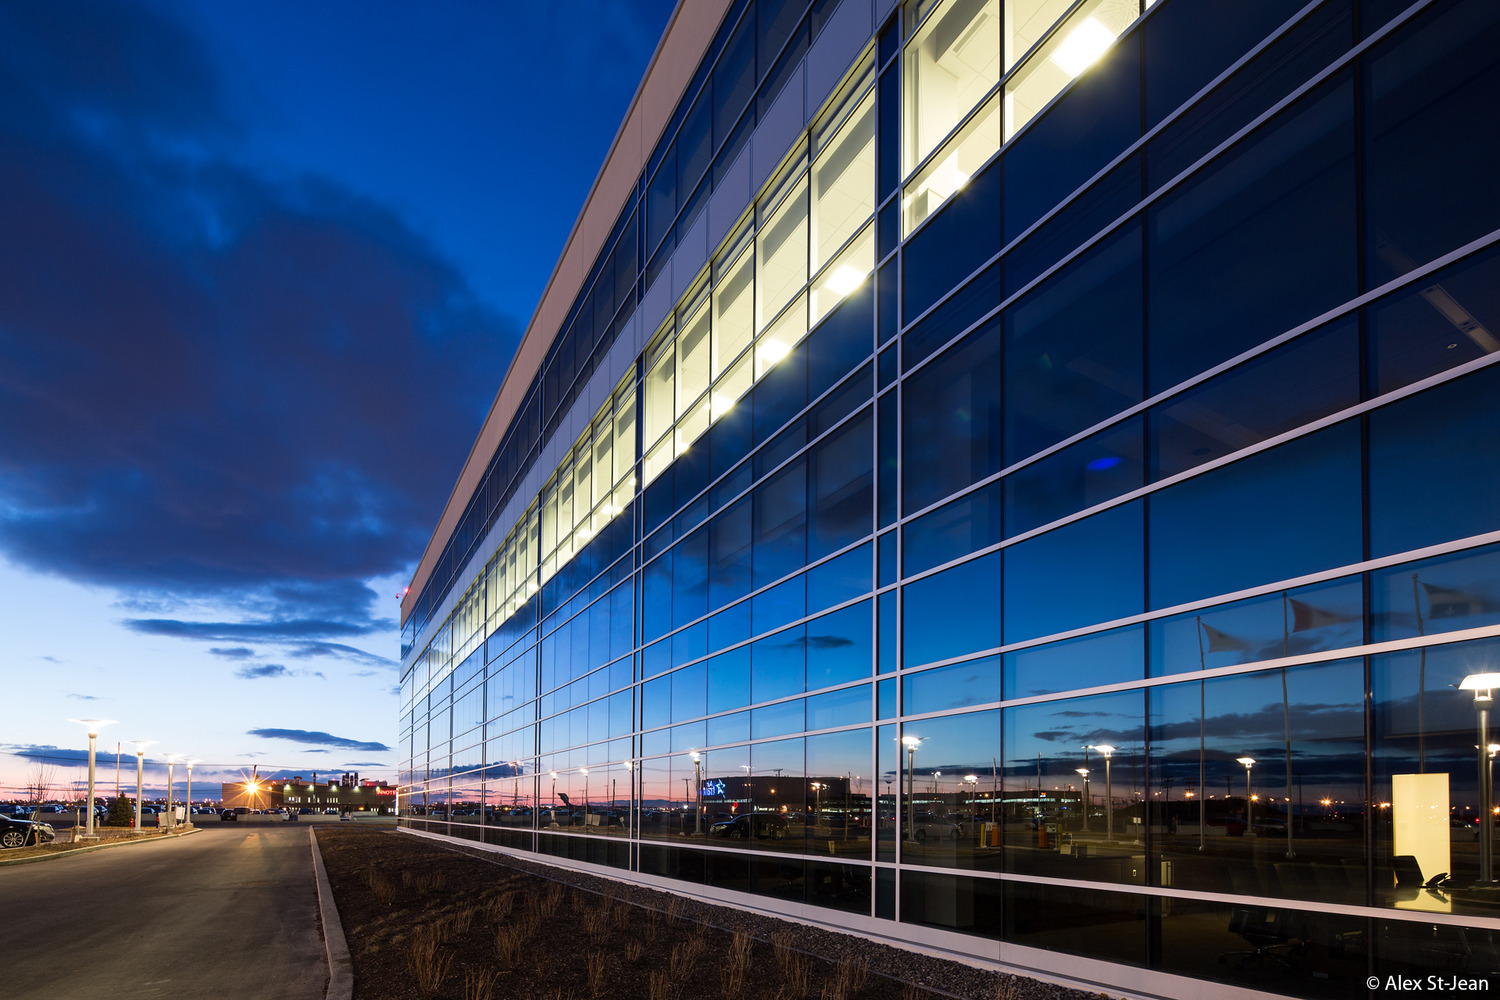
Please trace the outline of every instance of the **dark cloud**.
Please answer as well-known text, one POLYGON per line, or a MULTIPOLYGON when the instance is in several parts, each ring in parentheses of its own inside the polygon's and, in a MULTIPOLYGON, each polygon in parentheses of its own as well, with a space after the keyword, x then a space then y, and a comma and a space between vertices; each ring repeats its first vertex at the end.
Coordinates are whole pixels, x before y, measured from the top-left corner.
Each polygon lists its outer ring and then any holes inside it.
POLYGON ((237 602, 247 621, 215 624, 146 617, 126 623, 138 632, 231 643, 348 638, 390 628, 363 580, 409 566, 422 547, 517 338, 514 324, 479 305, 462 275, 389 209, 316 177, 272 179, 247 166, 202 42, 146 4, 0 4, 0 191, 0 453, 0 552, 31 569, 147 594, 237 602))
POLYGON ((235 676, 244 679, 255 679, 287 677, 291 674, 283 664, 265 664, 243 667, 235 672, 235 676))
POLYGON ((357 761, 355 762, 348 762, 340 766, 348 768, 365 767, 384 767, 389 766, 388 762, 366 761, 357 761))
POLYGON ((255 654, 253 650, 246 647, 211 647, 208 653, 222 658, 234 660, 241 660, 253 658, 255 654))
POLYGON ((98 696, 80 694, 76 693, 69 693, 67 697, 73 700, 86 701, 96 701, 100 700, 98 696))
POLYGON ((292 729, 263 728, 248 731, 248 735, 269 739, 279 739, 308 745, 381 752, 389 752, 391 748, 379 742, 363 742, 336 736, 323 732, 292 729))

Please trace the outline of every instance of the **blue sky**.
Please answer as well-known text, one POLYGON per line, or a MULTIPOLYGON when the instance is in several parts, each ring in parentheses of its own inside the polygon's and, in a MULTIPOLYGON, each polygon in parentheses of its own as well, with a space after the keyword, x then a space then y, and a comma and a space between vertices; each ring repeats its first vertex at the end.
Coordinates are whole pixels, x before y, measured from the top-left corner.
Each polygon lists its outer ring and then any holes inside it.
POLYGON ((70 786, 86 738, 68 717, 118 719, 99 739, 158 739, 156 750, 197 756, 205 785, 242 770, 386 774, 395 761, 396 721, 397 594, 410 575, 672 8, 666 0, 558 5, 350 3, 0 3, 0 569, 8 710, 0 730, 0 799, 24 781, 38 752, 62 762, 53 781, 70 786))

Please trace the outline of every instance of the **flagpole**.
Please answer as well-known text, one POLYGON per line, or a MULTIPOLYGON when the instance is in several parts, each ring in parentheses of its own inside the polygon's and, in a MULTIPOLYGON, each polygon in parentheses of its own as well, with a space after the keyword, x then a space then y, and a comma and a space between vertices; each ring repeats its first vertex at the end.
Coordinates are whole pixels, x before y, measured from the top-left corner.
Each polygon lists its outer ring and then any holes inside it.
MULTIPOLYGON (((1200 820, 1199 824, 1200 834, 1199 852, 1206 851, 1206 762, 1205 758, 1206 736, 1206 682, 1200 678, 1200 779, 1199 786, 1200 820)), ((1200 651, 1200 670, 1206 670, 1205 655, 1201 615, 1196 617, 1198 642, 1200 651)))
MULTIPOLYGON (((1418 736, 1419 766, 1419 773, 1425 773, 1425 672, 1427 648, 1424 644, 1420 649, 1419 656, 1418 736)), ((1419 636, 1425 636, 1425 625, 1421 610, 1419 592, 1419 577, 1415 571, 1412 575, 1413 598, 1419 636)))
POLYGON ((1296 857, 1293 842, 1293 825, 1291 811, 1292 767, 1287 676, 1287 667, 1283 666, 1280 670, 1283 699, 1284 732, 1286 771, 1286 813, 1287 845, 1286 858, 1291 859, 1296 857))

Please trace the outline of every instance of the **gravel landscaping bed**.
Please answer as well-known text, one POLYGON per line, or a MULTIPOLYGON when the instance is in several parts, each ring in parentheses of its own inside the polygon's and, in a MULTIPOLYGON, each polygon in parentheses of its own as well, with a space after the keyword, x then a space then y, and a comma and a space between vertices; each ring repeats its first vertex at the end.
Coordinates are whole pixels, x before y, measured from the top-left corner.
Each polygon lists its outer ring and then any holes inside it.
POLYGON ((577 1000, 602 996, 668 1000, 707 998, 785 1000, 1099 1000, 1100 994, 1063 988, 1037 980, 988 971, 833 932, 470 847, 391 832, 340 828, 319 830, 319 842, 354 963, 354 1000, 413 1000, 430 996, 458 1000, 577 1000))

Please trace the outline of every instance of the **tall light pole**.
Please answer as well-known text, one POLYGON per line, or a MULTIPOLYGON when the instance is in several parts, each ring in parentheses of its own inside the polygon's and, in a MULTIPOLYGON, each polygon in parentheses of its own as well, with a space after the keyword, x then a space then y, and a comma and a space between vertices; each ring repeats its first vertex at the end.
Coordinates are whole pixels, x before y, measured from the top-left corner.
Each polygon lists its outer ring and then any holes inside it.
POLYGON ((823 782, 811 782, 811 787, 815 793, 815 818, 814 822, 815 828, 821 818, 821 792, 826 786, 823 782))
POLYGON ((558 777, 558 773, 555 769, 550 772, 551 780, 551 802, 550 806, 551 816, 551 824, 556 825, 556 782, 558 777))
POLYGON ((138 834, 141 830, 143 801, 143 765, 145 748, 158 742, 154 740, 132 740, 136 748, 135 752, 137 757, 137 780, 134 825, 134 832, 138 834))
POLYGON ((96 741, 99 730, 104 726, 111 724, 115 721, 94 719, 86 720, 70 719, 69 721, 86 726, 89 740, 88 763, 87 810, 88 814, 85 839, 94 839, 97 835, 95 829, 95 809, 94 805, 96 766, 96 741))
POLYGON ((186 758, 185 763, 187 771, 187 785, 186 802, 187 806, 186 819, 186 827, 191 828, 193 824, 192 817, 192 772, 193 766, 199 761, 194 758, 186 758))
POLYGON ((695 819, 694 830, 696 836, 702 833, 702 805, 701 801, 702 795, 701 777, 702 755, 694 749, 689 755, 694 765, 694 787, 695 819))
POLYGON ((1111 745, 1092 745, 1091 749, 1099 751, 1104 755, 1106 766, 1106 812, 1107 828, 1106 835, 1107 839, 1112 839, 1113 833, 1112 781, 1111 770, 1112 755, 1116 748, 1111 745))
POLYGON ((1089 814, 1091 806, 1091 796, 1088 778, 1091 770, 1085 766, 1074 770, 1083 778, 1083 796, 1084 800, 1082 832, 1090 832, 1089 814))
POLYGON ((753 791, 753 769, 751 765, 747 764, 739 767, 747 772, 746 795, 748 812, 754 812, 753 791))
POLYGON ((977 818, 976 813, 976 799, 978 776, 972 773, 964 776, 963 781, 969 785, 970 791, 970 803, 969 818, 970 822, 974 822, 977 818))
POLYGON ((1256 762, 1254 758, 1247 756, 1237 758, 1237 763, 1244 766, 1246 774, 1246 832, 1253 836, 1253 819, 1251 793, 1251 769, 1256 762))
POLYGON ((167 811, 169 819, 167 829, 175 829, 176 823, 173 789, 174 788, 173 767, 177 758, 183 755, 174 753, 161 755, 168 761, 167 811))
POLYGON ((589 808, 588 783, 588 776, 589 772, 586 767, 580 767, 579 772, 584 776, 584 803, 583 807, 584 813, 584 825, 586 833, 588 823, 589 808))
POLYGON ((924 742, 924 738, 911 735, 901 737, 901 743, 907 750, 907 827, 904 839, 915 840, 915 820, 913 790, 914 792, 914 755, 918 747, 924 742))
POLYGON ((1474 691, 1474 704, 1478 719, 1478 771, 1480 798, 1480 874, 1476 885, 1489 886, 1494 884, 1493 869, 1493 814, 1492 799, 1493 793, 1489 761, 1489 711, 1493 704, 1493 689, 1500 685, 1500 672, 1467 675, 1460 684, 1460 689, 1474 691))

